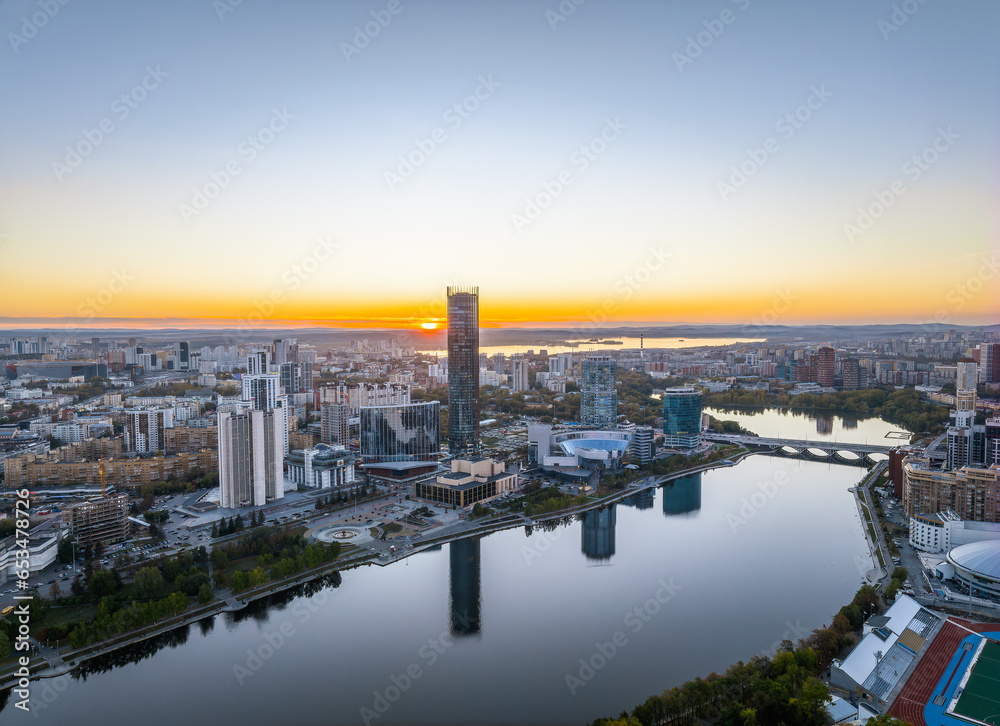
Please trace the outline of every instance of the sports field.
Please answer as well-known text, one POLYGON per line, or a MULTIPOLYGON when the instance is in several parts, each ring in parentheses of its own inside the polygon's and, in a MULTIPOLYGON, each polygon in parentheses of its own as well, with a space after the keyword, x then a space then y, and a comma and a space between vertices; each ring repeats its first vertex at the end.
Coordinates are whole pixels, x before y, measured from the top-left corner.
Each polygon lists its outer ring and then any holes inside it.
POLYGON ((954 710, 956 714, 995 726, 1000 726, 1000 642, 987 641, 972 671, 961 696, 954 710))

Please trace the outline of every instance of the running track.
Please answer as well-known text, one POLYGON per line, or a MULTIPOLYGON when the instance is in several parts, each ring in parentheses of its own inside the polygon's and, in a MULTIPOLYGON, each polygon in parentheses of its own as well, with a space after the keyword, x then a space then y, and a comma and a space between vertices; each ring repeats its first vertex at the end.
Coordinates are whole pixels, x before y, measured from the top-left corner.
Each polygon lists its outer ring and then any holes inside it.
POLYGON ((994 631, 998 629, 996 624, 980 623, 973 623, 957 618, 949 618, 942 627, 889 710, 890 715, 916 726, 928 726, 924 719, 924 708, 931 699, 933 693, 962 640, 969 635, 969 630, 976 632, 994 631))

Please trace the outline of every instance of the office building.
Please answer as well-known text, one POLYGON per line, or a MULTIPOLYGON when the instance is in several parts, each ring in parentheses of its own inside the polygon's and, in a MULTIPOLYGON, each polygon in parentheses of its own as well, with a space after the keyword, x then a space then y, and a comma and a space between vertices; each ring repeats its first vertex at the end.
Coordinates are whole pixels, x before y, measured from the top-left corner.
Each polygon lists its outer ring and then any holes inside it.
POLYGON ((174 411, 170 408, 153 408, 127 411, 125 427, 125 448, 127 452, 146 453, 164 450, 164 430, 173 426, 174 411))
POLYGON ((178 366, 180 370, 189 370, 191 366, 190 347, 190 343, 187 341, 182 341, 178 343, 178 366))
POLYGON ((641 465, 646 464, 653 460, 655 454, 654 431, 653 427, 649 426, 636 426, 632 433, 632 439, 629 448, 629 452, 634 463, 641 465))
POLYGON ((664 446, 668 448, 693 448, 699 445, 702 408, 702 392, 691 387, 668 388, 663 393, 664 446))
POLYGON ((308 392, 312 390, 312 368, 310 364, 297 362, 287 362, 280 364, 279 369, 280 384, 282 389, 285 393, 293 393, 308 392))
POLYGON ((284 494, 283 462, 284 454, 281 427, 284 422, 279 412, 254 410, 241 414, 223 413, 219 415, 219 467, 220 505, 224 508, 235 508, 261 505, 282 498, 284 494))
POLYGON ((435 460, 440 456, 440 403, 435 401, 403 405, 362 407, 360 413, 360 451, 362 460, 366 463, 379 462, 435 460))
POLYGON ((273 342, 273 363, 279 367, 287 363, 299 363, 297 339, 275 339, 273 342))
POLYGON ((330 385, 324 386, 318 389, 316 399, 317 407, 327 402, 347 404, 350 417, 355 417, 359 415, 361 406, 403 405, 411 403, 411 387, 409 383, 401 382, 389 382, 384 384, 371 384, 361 383, 356 386, 350 387, 342 383, 336 386, 330 385))
POLYGON ((611 429, 616 426, 617 416, 616 362, 613 357, 602 355, 590 355, 582 362, 582 378, 580 408, 580 418, 582 426, 602 429, 611 429))
POLYGON ((449 450, 452 455, 478 452, 479 442, 479 326, 478 287, 447 287, 448 313, 448 380, 449 402, 448 406, 449 450))

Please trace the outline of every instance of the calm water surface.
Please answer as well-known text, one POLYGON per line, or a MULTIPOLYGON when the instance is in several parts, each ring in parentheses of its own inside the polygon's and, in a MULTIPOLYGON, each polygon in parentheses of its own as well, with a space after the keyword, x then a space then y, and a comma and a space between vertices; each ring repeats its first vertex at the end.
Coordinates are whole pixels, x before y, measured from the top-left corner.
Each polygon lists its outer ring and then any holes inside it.
MULTIPOLYGON (((580 723, 631 708, 649 695, 774 648, 783 638, 797 639, 825 623, 854 593, 871 563, 849 487, 859 480, 862 468, 757 456, 733 468, 700 474, 548 531, 518 529, 449 545, 389 566, 346 571, 336 587, 204 621, 133 653, 144 659, 107 670, 59 683, 59 695, 45 680, 32 684, 38 723, 51 725, 233 723, 249 726, 283 723, 315 724, 402 723, 580 723)), ((27 716, 6 703, 0 723, 24 723, 27 716)))

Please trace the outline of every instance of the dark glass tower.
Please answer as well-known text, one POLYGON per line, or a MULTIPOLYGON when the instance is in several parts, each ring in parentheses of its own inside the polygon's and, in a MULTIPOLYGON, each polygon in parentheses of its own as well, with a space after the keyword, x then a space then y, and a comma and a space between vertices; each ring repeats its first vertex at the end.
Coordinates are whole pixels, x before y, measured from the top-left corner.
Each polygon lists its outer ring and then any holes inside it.
POLYGON ((478 452, 479 436, 479 340, 478 287, 447 287, 448 309, 448 387, 449 391, 448 422, 449 451, 452 455, 478 452))

